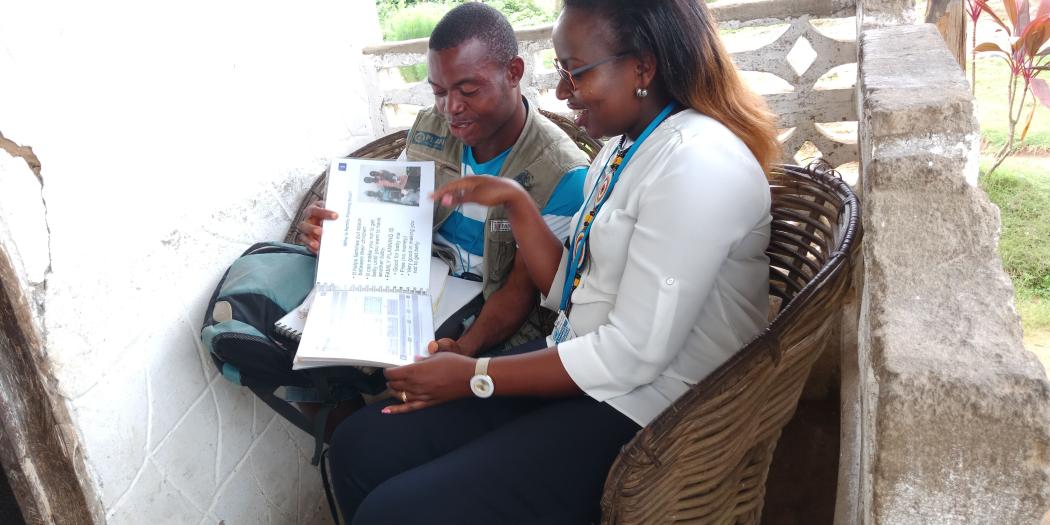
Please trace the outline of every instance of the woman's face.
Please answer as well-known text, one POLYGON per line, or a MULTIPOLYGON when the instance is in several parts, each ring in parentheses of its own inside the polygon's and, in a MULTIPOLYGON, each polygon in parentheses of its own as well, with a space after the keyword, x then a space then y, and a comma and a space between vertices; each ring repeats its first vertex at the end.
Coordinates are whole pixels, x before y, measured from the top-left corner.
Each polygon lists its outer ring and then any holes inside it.
MULTIPOLYGON (((577 124, 593 137, 608 137, 624 133, 633 126, 638 119, 641 109, 640 99, 635 96, 635 90, 642 85, 639 71, 639 61, 633 54, 621 57, 609 60, 583 72, 573 75, 575 88, 563 78, 558 83, 556 94, 559 99, 566 100, 569 108, 577 112, 577 124)), ((601 62, 631 49, 622 48, 607 20, 594 11, 570 7, 566 7, 557 20, 552 36, 556 57, 563 69, 570 71, 601 62)))

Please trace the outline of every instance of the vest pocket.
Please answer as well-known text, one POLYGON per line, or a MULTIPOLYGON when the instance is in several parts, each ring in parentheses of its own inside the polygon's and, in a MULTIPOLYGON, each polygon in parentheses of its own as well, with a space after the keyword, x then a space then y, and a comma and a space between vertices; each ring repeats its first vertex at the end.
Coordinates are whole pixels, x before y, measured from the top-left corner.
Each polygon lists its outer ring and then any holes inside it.
POLYGON ((486 256, 485 263, 489 281, 502 283, 511 269, 516 252, 516 245, 512 231, 493 231, 493 225, 499 222, 498 221, 487 221, 489 252, 486 256))

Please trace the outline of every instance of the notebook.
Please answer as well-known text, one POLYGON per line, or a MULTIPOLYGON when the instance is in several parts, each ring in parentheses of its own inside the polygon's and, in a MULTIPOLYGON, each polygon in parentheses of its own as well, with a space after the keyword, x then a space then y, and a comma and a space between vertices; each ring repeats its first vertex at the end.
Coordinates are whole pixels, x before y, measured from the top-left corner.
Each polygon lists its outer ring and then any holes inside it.
POLYGON ((406 162, 363 159, 336 159, 329 168, 326 207, 340 213, 337 219, 324 222, 314 293, 301 332, 295 324, 286 326, 302 334, 292 369, 345 365, 389 367, 410 364, 419 356, 427 355, 426 345, 433 339, 433 304, 430 289, 432 276, 430 250, 432 239, 433 201, 419 196, 431 193, 434 187, 434 162, 406 162))
MULTIPOLYGON (((275 329, 278 334, 289 339, 296 341, 301 339, 316 289, 313 289, 301 304, 281 318, 275 324, 275 329)), ((436 257, 432 257, 430 265, 430 278, 428 290, 435 312, 435 326, 439 326, 452 312, 442 317, 443 311, 437 308, 443 298, 446 285, 449 280, 449 267, 446 262, 436 257)), ((457 299, 460 294, 457 287, 453 294, 457 299)))

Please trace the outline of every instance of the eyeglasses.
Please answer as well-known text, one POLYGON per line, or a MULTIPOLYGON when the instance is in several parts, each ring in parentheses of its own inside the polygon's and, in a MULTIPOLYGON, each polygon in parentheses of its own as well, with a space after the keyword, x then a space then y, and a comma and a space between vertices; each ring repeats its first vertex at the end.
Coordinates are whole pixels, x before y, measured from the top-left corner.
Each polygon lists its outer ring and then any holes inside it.
POLYGON ((554 61, 555 70, 560 74, 562 80, 566 81, 570 86, 572 91, 576 91, 577 87, 575 79, 584 73, 606 63, 631 55, 631 52, 625 52, 610 56, 588 64, 569 70, 565 69, 557 58, 554 61))

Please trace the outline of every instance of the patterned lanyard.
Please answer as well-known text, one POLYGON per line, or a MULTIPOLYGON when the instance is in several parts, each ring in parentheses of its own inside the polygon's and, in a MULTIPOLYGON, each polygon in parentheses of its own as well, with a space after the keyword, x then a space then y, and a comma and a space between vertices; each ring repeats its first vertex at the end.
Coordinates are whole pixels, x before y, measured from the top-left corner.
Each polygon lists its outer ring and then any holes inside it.
POLYGON ((624 146, 625 137, 621 137, 621 141, 613 158, 607 161, 586 202, 590 202, 594 197, 592 209, 581 218, 574 230, 575 234, 569 253, 568 264, 560 307, 567 314, 572 292, 579 286, 585 266, 589 259, 589 235, 594 219, 610 196, 623 170, 638 148, 660 123, 668 117, 674 108, 674 103, 668 103, 625 153, 624 146))

